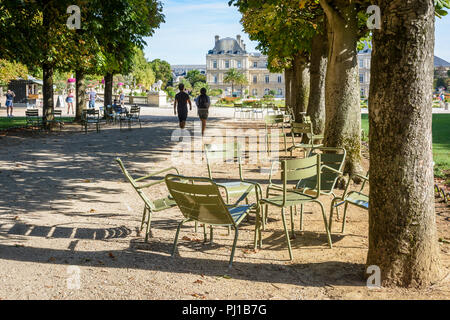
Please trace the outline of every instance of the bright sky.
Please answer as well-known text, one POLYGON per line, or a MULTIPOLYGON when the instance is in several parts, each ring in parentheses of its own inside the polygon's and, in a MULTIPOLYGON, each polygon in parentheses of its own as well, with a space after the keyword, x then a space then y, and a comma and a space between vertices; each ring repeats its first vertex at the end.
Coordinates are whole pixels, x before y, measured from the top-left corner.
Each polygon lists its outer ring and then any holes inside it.
MULTIPOLYGON (((165 60, 172 64, 206 64, 206 53, 214 47, 214 36, 235 38, 237 34, 241 34, 248 51, 252 52, 256 51, 257 42, 251 42, 248 37, 243 31, 240 21, 241 16, 235 7, 228 7, 228 0, 162 0, 164 13, 166 22, 158 29, 153 37, 147 39, 148 46, 145 50, 147 59, 152 60, 157 58, 165 60)), ((450 15, 441 19, 436 19, 436 40, 435 55, 450 62, 450 15)))

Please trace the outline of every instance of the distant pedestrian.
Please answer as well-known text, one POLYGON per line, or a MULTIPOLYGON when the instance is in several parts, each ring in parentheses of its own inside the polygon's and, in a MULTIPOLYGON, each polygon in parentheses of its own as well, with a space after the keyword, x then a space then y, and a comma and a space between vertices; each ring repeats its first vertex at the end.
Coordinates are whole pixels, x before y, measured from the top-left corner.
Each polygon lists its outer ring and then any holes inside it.
POLYGON ((75 112, 74 107, 74 96, 73 91, 71 88, 68 93, 68 95, 66 99, 66 104, 67 102, 68 106, 67 114, 70 114, 70 109, 72 109, 72 114, 76 113, 75 112))
POLYGON ((192 104, 189 96, 184 90, 184 84, 179 84, 179 90, 180 92, 175 96, 174 109, 174 113, 176 116, 178 112, 178 115, 180 128, 184 130, 188 114, 187 104, 189 103, 190 109, 191 111, 192 109, 192 104))
POLYGON ((211 103, 210 101, 210 97, 206 95, 207 91, 205 87, 200 90, 200 94, 195 100, 198 110, 198 115, 201 121, 202 125, 202 135, 203 137, 206 129, 206 122, 208 118, 209 114, 209 108, 211 103))
POLYGON ((97 95, 96 90, 95 92, 94 88, 92 88, 90 89, 89 98, 89 108, 95 108, 95 103, 97 95))
POLYGON ((120 103, 120 104, 123 108, 124 106, 125 95, 123 91, 121 91, 119 99, 120 103))
POLYGON ((8 89, 6 96, 6 103, 7 113, 7 117, 13 117, 13 104, 15 96, 15 94, 13 91, 9 90, 8 89))

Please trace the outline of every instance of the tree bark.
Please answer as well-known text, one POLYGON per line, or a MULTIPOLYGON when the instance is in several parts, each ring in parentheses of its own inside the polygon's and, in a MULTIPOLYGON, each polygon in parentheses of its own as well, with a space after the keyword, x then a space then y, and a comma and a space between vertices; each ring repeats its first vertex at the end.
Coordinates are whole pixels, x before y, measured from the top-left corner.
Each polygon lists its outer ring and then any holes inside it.
POLYGON ((105 81, 104 100, 104 104, 105 110, 108 105, 112 105, 113 95, 113 74, 111 73, 106 73, 105 77, 105 81))
POLYGON ((361 121, 359 75, 357 60, 358 24, 358 19, 356 5, 346 3, 335 9, 330 6, 326 0, 319 0, 326 14, 328 22, 328 40, 329 46, 326 82, 326 113, 324 145, 328 147, 344 147, 348 153, 345 167, 345 173, 361 173, 361 121))
POLYGON ((312 38, 312 44, 311 62, 310 71, 310 93, 307 111, 307 115, 310 116, 313 127, 314 134, 320 135, 324 133, 325 125, 325 107, 326 103, 325 96, 326 75, 328 58, 328 50, 327 35, 326 31, 322 34, 318 34, 312 38))
POLYGON ((309 96, 310 85, 309 64, 309 60, 299 53, 294 57, 293 66, 293 74, 292 89, 291 94, 293 99, 292 104, 294 111, 296 122, 300 122, 302 118, 302 112, 306 112, 308 104, 309 96))
POLYGON ((45 128, 49 128, 49 123, 53 120, 54 116, 53 114, 54 110, 54 101, 53 78, 53 66, 49 64, 44 63, 42 66, 43 72, 43 124, 45 128))
POLYGON ((292 75, 293 75, 292 68, 286 68, 284 73, 285 77, 285 103, 286 107, 288 107, 292 108, 291 101, 291 93, 292 75))
POLYGON ((81 70, 77 70, 76 73, 76 114, 75 121, 77 122, 81 121, 82 112, 85 108, 86 110, 85 94, 86 88, 85 89, 84 76, 84 72, 81 70))
POLYGON ((440 271, 439 249, 436 232, 433 185, 432 130, 432 98, 434 39, 434 0, 393 0, 391 1, 377 1, 383 13, 381 30, 374 30, 369 107, 370 115, 370 203, 369 216, 369 247, 367 264, 380 266, 382 285, 387 286, 420 287, 430 285, 438 279, 440 271))

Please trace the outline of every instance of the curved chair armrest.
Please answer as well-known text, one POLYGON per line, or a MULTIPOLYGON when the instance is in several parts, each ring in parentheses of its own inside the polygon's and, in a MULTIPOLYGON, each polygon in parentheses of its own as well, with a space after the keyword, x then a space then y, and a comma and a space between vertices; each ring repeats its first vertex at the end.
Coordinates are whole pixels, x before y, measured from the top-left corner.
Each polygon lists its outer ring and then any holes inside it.
POLYGON ((162 170, 152 173, 146 176, 141 177, 135 180, 137 182, 145 180, 149 178, 160 174, 163 173, 173 170, 179 175, 179 173, 178 169, 174 167, 169 167, 171 168, 166 168, 162 170))
POLYGON ((326 169, 332 172, 336 173, 340 175, 343 175, 343 172, 340 171, 330 167, 326 165, 322 165, 321 167, 321 171, 322 173, 323 169, 326 169))

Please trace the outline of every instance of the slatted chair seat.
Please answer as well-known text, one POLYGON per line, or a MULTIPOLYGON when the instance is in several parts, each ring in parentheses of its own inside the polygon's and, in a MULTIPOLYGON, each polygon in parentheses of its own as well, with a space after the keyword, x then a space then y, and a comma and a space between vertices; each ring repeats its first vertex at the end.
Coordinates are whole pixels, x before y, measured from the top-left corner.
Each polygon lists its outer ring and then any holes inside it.
POLYGON ((221 195, 217 184, 209 178, 190 177, 168 174, 165 179, 168 189, 171 195, 177 203, 178 207, 185 218, 178 226, 172 250, 172 257, 176 253, 179 235, 183 224, 191 221, 204 224, 204 234, 206 243, 206 225, 210 225, 211 231, 210 240, 213 241, 213 226, 220 226, 233 227, 235 230, 235 236, 229 262, 229 267, 231 269, 238 238, 240 224, 253 208, 257 215, 255 226, 255 230, 254 245, 256 250, 259 241, 261 245, 261 237, 258 198, 255 204, 240 205, 242 201, 246 200, 251 190, 256 185, 252 185, 238 200, 234 205, 227 205, 221 195))

